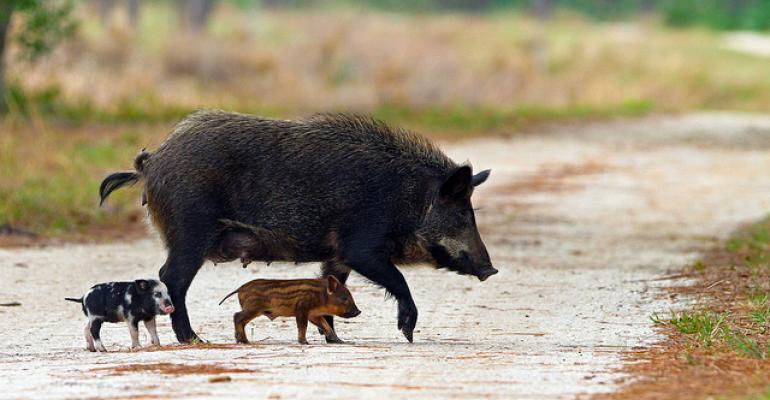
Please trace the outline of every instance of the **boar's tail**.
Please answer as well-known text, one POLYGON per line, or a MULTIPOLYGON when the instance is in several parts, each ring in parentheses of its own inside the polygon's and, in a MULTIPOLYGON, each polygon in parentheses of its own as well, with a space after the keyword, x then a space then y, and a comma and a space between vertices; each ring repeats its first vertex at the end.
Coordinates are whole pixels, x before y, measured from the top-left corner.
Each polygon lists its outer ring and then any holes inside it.
POLYGON ((223 302, 234 294, 239 293, 237 292, 241 289, 239 288, 225 296, 219 303, 220 306, 223 302))
POLYGON ((110 194, 114 191, 126 185, 132 185, 139 181, 141 178, 144 167, 144 163, 149 157, 151 154, 144 149, 142 149, 135 159, 134 164, 135 172, 117 172, 109 175, 101 183, 99 191, 100 197, 100 201, 99 205, 101 206, 110 194))
POLYGON ((66 301, 68 301, 80 303, 82 304, 83 297, 82 299, 82 297, 77 299, 75 298, 65 298, 66 301))
POLYGON ((126 185, 134 185, 139 179, 139 175, 134 172, 119 172, 108 175, 103 181, 100 186, 99 192, 100 196, 100 201, 99 205, 101 206, 109 195, 110 193, 119 188, 126 185))

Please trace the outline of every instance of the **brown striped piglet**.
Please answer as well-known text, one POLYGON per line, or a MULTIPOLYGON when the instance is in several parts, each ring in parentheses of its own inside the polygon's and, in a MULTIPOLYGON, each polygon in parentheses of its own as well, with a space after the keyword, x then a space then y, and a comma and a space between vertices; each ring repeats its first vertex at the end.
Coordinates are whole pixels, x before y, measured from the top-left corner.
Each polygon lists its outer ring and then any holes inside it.
POLYGON ((327 343, 344 343, 337 336, 334 330, 324 317, 335 316, 350 318, 358 316, 361 312, 357 307, 349 290, 334 275, 322 278, 311 279, 275 280, 259 279, 248 282, 222 299, 220 305, 233 294, 237 294, 242 309, 234 314, 235 338, 238 343, 248 343, 244 328, 252 320, 262 314, 272 320, 278 317, 295 317, 297 322, 299 344, 307 344, 306 335, 308 321, 316 325, 325 336, 327 343))

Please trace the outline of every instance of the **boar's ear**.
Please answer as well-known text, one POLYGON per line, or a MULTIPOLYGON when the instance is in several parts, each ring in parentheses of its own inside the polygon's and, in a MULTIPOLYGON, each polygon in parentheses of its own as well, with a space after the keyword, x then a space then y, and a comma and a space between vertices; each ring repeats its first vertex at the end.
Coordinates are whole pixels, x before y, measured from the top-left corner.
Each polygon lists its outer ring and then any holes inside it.
POLYGON ((139 279, 141 280, 136 280, 135 282, 137 289, 141 292, 146 291, 149 287, 149 283, 147 280, 143 280, 139 279))
POLYGON ((442 185, 440 189, 440 194, 442 198, 457 199, 463 199, 469 197, 472 190, 471 182, 472 176, 472 172, 470 166, 459 166, 446 180, 442 185))
POLYGON ((488 169, 483 171, 482 171, 474 175, 473 176, 471 182, 473 187, 479 186, 481 184, 485 182, 489 176, 492 170, 488 169))
POLYGON ((334 293, 337 289, 339 285, 341 285, 340 281, 334 276, 330 274, 327 278, 328 287, 327 290, 329 294, 330 294, 334 293))

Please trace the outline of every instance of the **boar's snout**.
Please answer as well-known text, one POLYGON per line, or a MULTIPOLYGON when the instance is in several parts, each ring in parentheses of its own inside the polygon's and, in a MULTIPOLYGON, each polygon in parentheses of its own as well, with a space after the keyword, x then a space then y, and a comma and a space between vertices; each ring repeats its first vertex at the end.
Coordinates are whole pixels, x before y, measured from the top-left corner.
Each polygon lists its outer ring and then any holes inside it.
POLYGON ((489 277, 499 272, 497 269, 490 265, 481 268, 477 270, 475 274, 480 281, 484 281, 489 277))

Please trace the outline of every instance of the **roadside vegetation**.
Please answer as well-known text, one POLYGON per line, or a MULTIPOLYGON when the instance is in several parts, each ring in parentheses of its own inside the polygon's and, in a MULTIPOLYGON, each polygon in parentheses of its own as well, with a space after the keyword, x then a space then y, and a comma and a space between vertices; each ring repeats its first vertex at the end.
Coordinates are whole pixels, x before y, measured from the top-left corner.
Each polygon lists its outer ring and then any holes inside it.
POLYGON ((421 12, 392 12, 390 7, 356 8, 345 4, 323 9, 238 7, 238 2, 221 2, 203 30, 178 30, 172 2, 142 2, 141 18, 132 23, 118 10, 102 19, 86 2, 78 2, 71 16, 79 24, 63 44, 33 64, 23 60, 18 42, 10 40, 6 58, 8 114, 0 121, 0 228, 14 227, 54 237, 97 231, 143 219, 136 190, 117 194, 103 210, 96 207, 98 184, 107 172, 129 168, 138 149, 156 147, 178 119, 198 108, 213 107, 287 119, 321 111, 349 111, 363 113, 442 139, 455 140, 481 135, 509 135, 536 124, 640 116, 651 113, 708 110, 764 111, 770 107, 770 59, 731 50, 726 34, 702 28, 700 22, 687 29, 670 28, 664 12, 632 16, 618 12, 625 19, 588 19, 579 2, 555 10, 548 19, 537 19, 514 4, 493 4, 483 13, 432 12, 428 4, 421 12))
POLYGON ((670 288, 668 295, 683 296, 694 301, 694 305, 684 310, 655 314, 650 318, 669 337, 662 345, 628 355, 634 360, 641 361, 632 365, 630 370, 639 380, 610 398, 683 398, 770 399, 770 218, 743 228, 725 244, 706 253, 702 259, 687 268, 684 275, 695 282, 692 286, 670 288))

